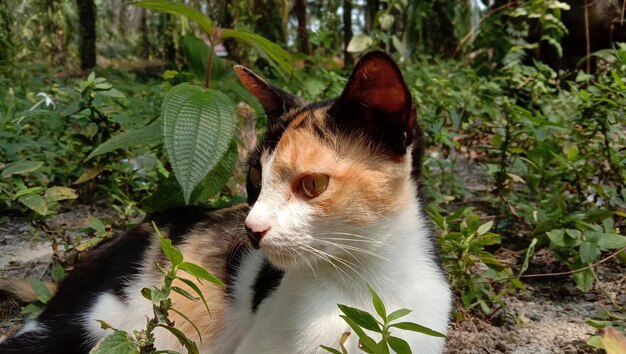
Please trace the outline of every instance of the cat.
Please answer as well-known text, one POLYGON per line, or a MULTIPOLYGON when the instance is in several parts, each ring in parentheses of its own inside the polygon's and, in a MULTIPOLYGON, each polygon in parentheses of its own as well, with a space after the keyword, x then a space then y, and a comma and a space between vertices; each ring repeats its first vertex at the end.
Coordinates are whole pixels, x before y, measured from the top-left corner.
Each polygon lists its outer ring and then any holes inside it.
MULTIPOLYGON (((141 288, 162 284, 162 276, 153 263, 167 264, 153 230, 152 221, 182 250, 186 261, 198 263, 226 282, 225 291, 207 281, 200 286, 212 309, 210 318, 201 302, 192 302, 174 293, 173 306, 189 317, 202 333, 200 353, 321 353, 320 344, 337 348, 342 334, 353 331, 339 315, 338 303, 374 312, 368 285, 376 291, 390 311, 406 307, 413 310, 405 319, 446 334, 451 308, 451 293, 425 210, 419 181, 424 143, 411 96, 396 63, 386 53, 375 51, 364 55, 354 69, 341 95, 337 99, 311 103, 271 85, 243 66, 234 67, 240 79, 263 106, 268 119, 264 141, 250 154, 247 181, 248 204, 220 210, 208 210, 187 207, 155 214, 138 227, 91 252, 64 281, 43 312, 0 345, 0 353, 85 353, 107 334, 95 320, 104 320, 116 328, 130 331, 145 328, 146 318, 152 315, 151 303, 140 295, 141 288)), ((414 353, 441 353, 445 339, 407 331, 393 331, 393 335, 405 339, 414 353)), ((176 338, 160 330, 155 344, 158 349, 182 350, 176 338)), ((172 312, 177 327, 197 341, 194 328, 186 321, 172 312)), ((350 353, 360 352, 357 335, 351 334, 344 345, 350 353)))

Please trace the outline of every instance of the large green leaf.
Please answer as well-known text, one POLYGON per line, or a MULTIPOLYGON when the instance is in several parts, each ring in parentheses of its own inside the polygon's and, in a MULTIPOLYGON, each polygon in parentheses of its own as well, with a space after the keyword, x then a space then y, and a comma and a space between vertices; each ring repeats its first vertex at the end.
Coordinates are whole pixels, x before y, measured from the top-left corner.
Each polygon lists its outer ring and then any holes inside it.
MULTIPOLYGON (((194 205, 205 202, 222 190, 223 187, 229 179, 237 161, 237 145, 233 140, 229 148, 215 168, 196 186, 190 197, 189 204, 194 205)), ((185 202, 182 190, 176 179, 172 176, 165 181, 154 193, 143 202, 143 209, 148 212, 158 211, 185 205, 185 202)))
POLYGON ((162 113, 164 129, 164 143, 176 177, 182 189, 185 202, 189 203, 192 192, 198 183, 214 168, 226 151, 233 137, 235 125, 235 112, 232 103, 227 96, 216 90, 202 88, 188 84, 181 84, 172 89, 166 96, 162 106, 162 113))
POLYGON ((0 178, 4 178, 16 174, 20 174, 29 173, 34 171, 40 168, 43 164, 43 162, 37 161, 19 161, 6 165, 6 166, 0 175, 0 178))
POLYGON ((224 29, 222 32, 222 38, 234 38, 242 41, 257 49, 260 53, 268 59, 271 64, 279 70, 283 74, 292 72, 292 60, 290 55, 278 45, 259 35, 249 32, 240 30, 228 29, 224 29))
POLYGON ((126 332, 122 331, 116 331, 113 333, 106 337, 97 344, 98 345, 89 352, 92 354, 127 354, 138 353, 135 346, 128 336, 126 332))
POLYGON ((209 46, 203 41, 192 35, 185 35, 182 40, 185 55, 190 71, 195 75, 198 80, 204 81, 206 76, 206 72, 210 50, 209 46))
POLYGON ((343 313, 349 318, 363 328, 373 331, 377 332, 381 332, 380 326, 374 317, 370 314, 362 310, 348 306, 340 304, 337 305, 343 313))
POLYGON ((445 338, 446 336, 445 335, 441 333, 431 329, 412 322, 399 322, 401 323, 396 323, 389 326, 405 330, 417 332, 436 337, 441 337, 445 338))
POLYGON ((213 32, 213 21, 199 11, 183 4, 171 1, 160 1, 142 1, 131 3, 133 5, 142 7, 154 11, 182 15, 196 22, 205 31, 210 34, 213 32))
POLYGON ((162 125, 159 123, 155 123, 144 127, 129 131, 124 132, 113 137, 97 147, 97 148, 90 153, 86 160, 88 160, 94 157, 119 149, 125 149, 134 146, 152 144, 157 144, 162 142, 162 125))

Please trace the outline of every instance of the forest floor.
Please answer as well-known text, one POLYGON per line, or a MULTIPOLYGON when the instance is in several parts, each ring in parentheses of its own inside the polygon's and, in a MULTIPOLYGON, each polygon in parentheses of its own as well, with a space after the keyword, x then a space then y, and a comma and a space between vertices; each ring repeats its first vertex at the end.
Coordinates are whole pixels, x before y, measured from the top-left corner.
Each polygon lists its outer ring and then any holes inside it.
MULTIPOLYGON (((598 265, 598 276, 602 280, 601 287, 584 294, 575 287, 570 277, 548 277, 525 282, 526 288, 502 295, 502 305, 488 316, 473 314, 461 311, 463 319, 452 322, 448 343, 447 353, 595 353, 594 349, 584 344, 594 332, 593 328, 585 324, 585 320, 601 315, 606 311, 617 311, 605 295, 613 297, 622 308, 626 305, 626 267, 615 260, 598 265)), ((15 220, 0 226, 0 278, 13 277, 24 278, 31 275, 49 280, 53 251, 50 241, 39 236, 28 221, 15 220)), ((103 219, 112 218, 113 214, 102 207, 91 207, 79 205, 70 210, 60 213, 50 218, 46 224, 52 229, 64 229, 66 237, 79 237, 86 226, 87 218, 90 214, 103 219)), ((1 298, 0 303, 0 338, 14 332, 26 318, 20 311, 23 304, 8 298, 1 298)), ((556 262, 547 251, 539 251, 534 257, 530 271, 534 273, 553 271, 556 262)), ((501 250, 498 255, 504 258, 512 256, 501 250)))

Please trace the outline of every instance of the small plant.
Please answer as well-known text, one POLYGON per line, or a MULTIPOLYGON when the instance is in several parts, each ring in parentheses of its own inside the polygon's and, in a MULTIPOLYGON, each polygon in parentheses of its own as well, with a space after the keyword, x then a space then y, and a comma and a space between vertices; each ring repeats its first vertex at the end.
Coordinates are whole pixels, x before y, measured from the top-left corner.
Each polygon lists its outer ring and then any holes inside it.
POLYGON ((154 264, 164 275, 164 283, 162 287, 143 288, 141 292, 144 297, 152 302, 154 317, 148 318, 146 328, 133 331, 132 335, 125 331, 116 329, 104 321, 98 321, 104 329, 113 329, 113 333, 101 340, 91 353, 96 354, 110 353, 114 350, 121 353, 163 353, 172 351, 159 351, 154 346, 154 330, 159 327, 165 329, 175 336, 179 341, 190 353, 195 354, 199 353, 196 343, 187 337, 187 335, 176 328, 174 322, 169 319, 169 312, 173 311, 189 322, 195 329, 201 342, 202 337, 198 328, 190 321, 186 315, 172 307, 172 302, 169 297, 171 292, 175 292, 192 301, 201 300, 210 316, 210 311, 206 300, 199 287, 192 281, 179 275, 180 271, 195 277, 198 282, 205 280, 219 286, 224 287, 223 283, 199 265, 192 263, 184 262, 183 254, 173 246, 171 240, 164 237, 154 223, 153 226, 160 240, 161 249, 172 265, 166 271, 158 264, 154 264), (182 288, 175 285, 174 281, 182 282, 195 292, 198 298, 182 288))
POLYGON ((6 208, 14 207, 16 203, 33 211, 40 217, 48 215, 59 206, 58 201, 78 198, 76 193, 72 188, 58 186, 48 187, 43 185, 32 187, 27 186, 25 177, 33 176, 30 174, 41 168, 45 163, 37 161, 18 161, 3 166, 0 164, 1 173, 0 174, 0 199, 6 208))
MULTIPOLYGON (((411 349, 406 341, 398 337, 392 335, 391 329, 397 329, 416 332, 436 337, 445 337, 445 335, 436 331, 412 322, 395 322, 399 319, 409 314, 412 311, 408 309, 399 309, 388 314, 384 304, 375 291, 370 287, 373 305, 380 319, 379 321, 371 314, 363 310, 340 304, 338 306, 343 315, 339 315, 352 329, 359 339, 359 346, 365 353, 382 354, 390 353, 390 349, 399 354, 405 354, 412 353, 411 349), (381 339, 378 342, 365 333, 365 330, 372 331, 381 335, 381 339)), ((347 332, 340 337, 340 350, 335 349, 324 345, 319 345, 322 349, 335 354, 347 354, 344 344, 350 334, 351 333, 347 332)))
MULTIPOLYGON (((493 221, 482 223, 477 215, 468 208, 459 210, 445 217, 437 212, 431 213, 432 219, 441 230, 442 234, 439 240, 442 250, 442 258, 444 265, 451 276, 453 288, 460 293, 461 302, 464 308, 472 308, 478 305, 485 313, 490 311, 490 303, 498 301, 499 294, 490 281, 512 276, 512 270, 503 264, 484 248, 501 243, 500 235, 489 231, 493 226, 493 221)), ((518 287, 522 287, 521 281, 511 278, 511 284, 518 287)))
MULTIPOLYGON (((53 295, 47 285, 41 280, 31 275, 28 280, 37 297, 37 301, 31 303, 22 309, 22 313, 28 314, 29 317, 35 317, 44 309, 46 304, 49 302, 53 295)), ((54 263, 52 270, 52 280, 56 283, 60 283, 66 275, 62 266, 58 263, 54 263)))

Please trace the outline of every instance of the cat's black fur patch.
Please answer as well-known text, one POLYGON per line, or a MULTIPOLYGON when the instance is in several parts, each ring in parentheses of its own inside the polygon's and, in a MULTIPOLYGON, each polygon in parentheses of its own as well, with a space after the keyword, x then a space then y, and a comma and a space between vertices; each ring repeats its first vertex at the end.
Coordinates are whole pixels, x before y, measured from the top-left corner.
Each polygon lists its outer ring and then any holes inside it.
POLYGON ((284 275, 283 271, 271 265, 267 260, 263 265, 256 277, 253 287, 254 292, 252 304, 252 311, 255 313, 262 301, 270 295, 280 284, 284 275))
MULTIPOLYGON (((128 280, 140 273, 145 254, 150 244, 150 239, 156 237, 150 227, 137 227, 102 244, 86 253, 77 266, 60 285, 57 292, 37 319, 38 323, 50 329, 54 333, 47 332, 37 335, 31 332, 11 337, 0 345, 0 353, 44 353, 55 354, 88 353, 90 349, 83 345, 88 336, 79 316, 87 312, 93 306, 95 298, 104 293, 111 293, 126 302, 125 288, 128 280)), ((168 230, 168 235, 175 244, 181 242, 187 232, 201 221, 206 221, 207 209, 186 207, 154 214, 146 220, 155 222, 159 228, 168 230)))

